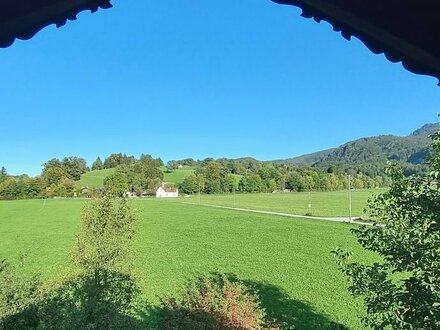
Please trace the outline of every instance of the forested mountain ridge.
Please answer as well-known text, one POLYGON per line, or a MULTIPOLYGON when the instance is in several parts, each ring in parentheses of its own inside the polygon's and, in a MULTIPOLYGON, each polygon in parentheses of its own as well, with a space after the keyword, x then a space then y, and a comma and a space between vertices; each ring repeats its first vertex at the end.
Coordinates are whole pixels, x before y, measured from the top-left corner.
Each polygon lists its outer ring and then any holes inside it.
POLYGON ((376 175, 382 172, 385 165, 388 160, 396 161, 402 165, 408 174, 424 170, 424 162, 430 151, 430 140, 429 135, 435 133, 440 127, 439 123, 432 124, 427 124, 407 136, 383 135, 363 138, 345 143, 339 147, 297 157, 289 159, 276 161, 276 162, 301 166, 308 166, 327 169, 335 168, 360 171, 369 175, 376 175))

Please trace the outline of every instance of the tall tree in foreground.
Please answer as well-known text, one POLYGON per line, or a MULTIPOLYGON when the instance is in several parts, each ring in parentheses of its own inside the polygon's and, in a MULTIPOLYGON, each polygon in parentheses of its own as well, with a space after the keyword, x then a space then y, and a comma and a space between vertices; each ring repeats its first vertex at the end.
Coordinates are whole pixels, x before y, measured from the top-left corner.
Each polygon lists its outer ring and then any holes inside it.
POLYGON ((440 329, 440 157, 440 131, 432 136, 433 153, 430 160, 431 172, 423 176, 404 177, 402 169, 394 165, 390 165, 387 170, 392 179, 392 185, 388 192, 374 197, 369 203, 370 215, 378 222, 373 226, 353 230, 361 245, 366 249, 378 253, 382 261, 369 266, 350 261, 351 254, 340 249, 334 253, 342 270, 351 280, 350 289, 353 295, 363 297, 367 312, 364 322, 374 329, 440 329))
POLYGON ((80 275, 74 281, 76 287, 82 288, 73 292, 77 302, 81 303, 83 310, 81 316, 82 324, 88 328, 109 329, 134 329, 138 327, 136 320, 136 305, 141 294, 131 274, 132 247, 135 219, 125 199, 115 199, 109 193, 103 197, 94 201, 84 209, 81 225, 73 255, 75 260, 81 271, 80 275))

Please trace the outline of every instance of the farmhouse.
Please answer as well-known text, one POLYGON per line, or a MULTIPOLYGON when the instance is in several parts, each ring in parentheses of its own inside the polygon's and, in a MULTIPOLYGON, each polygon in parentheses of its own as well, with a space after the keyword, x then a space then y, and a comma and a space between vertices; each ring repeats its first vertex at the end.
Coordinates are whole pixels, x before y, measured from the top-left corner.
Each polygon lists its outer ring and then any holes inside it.
POLYGON ((156 198, 174 198, 178 197, 178 189, 176 188, 171 188, 159 187, 156 191, 156 198))

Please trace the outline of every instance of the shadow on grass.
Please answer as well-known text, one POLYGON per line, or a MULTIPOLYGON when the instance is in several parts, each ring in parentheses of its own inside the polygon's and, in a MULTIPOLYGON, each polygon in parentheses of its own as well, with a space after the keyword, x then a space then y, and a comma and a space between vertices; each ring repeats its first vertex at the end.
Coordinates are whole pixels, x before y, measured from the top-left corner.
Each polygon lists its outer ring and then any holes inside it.
MULTIPOLYGON (((158 325, 164 312, 163 306, 148 305, 143 298, 140 290, 131 276, 123 273, 105 271, 105 274, 82 275, 71 278, 55 288, 50 288, 41 294, 36 293, 37 285, 24 286, 17 282, 17 289, 18 295, 10 301, 15 305, 5 317, 0 316, 0 330, 7 329, 70 329, 74 330, 91 329, 159 329, 158 325)), ((272 324, 280 326, 273 329, 299 329, 304 330, 313 329, 344 330, 349 329, 343 325, 333 322, 329 317, 316 311, 309 303, 293 299, 282 289, 272 284, 268 283, 247 280, 242 282, 252 291, 259 296, 260 301, 267 314, 267 321, 272 324)), ((180 309, 175 309, 172 316, 181 320, 181 327, 177 328, 169 327, 162 322, 162 326, 167 329, 184 330, 191 330, 191 327, 185 327, 185 324, 194 324, 194 320, 201 326, 197 329, 218 329, 211 326, 215 323, 211 315, 203 311, 180 309)), ((232 282, 237 281, 237 275, 227 274, 227 278, 232 282)), ((212 274, 210 278, 221 280, 222 274, 212 274)))
POLYGON ((7 329, 70 329, 74 330, 87 329, 145 329, 145 324, 139 317, 138 308, 146 306, 141 297, 141 292, 130 275, 123 273, 101 270, 101 272, 89 275, 79 275, 66 281, 54 288, 45 288, 37 290, 15 291, 12 301, 15 304, 6 315, 0 315, 0 330, 7 329), (28 302, 22 305, 23 298, 28 302))
MULTIPOLYGON (((247 280, 241 280, 251 291, 258 295, 262 306, 265 310, 267 315, 266 320, 268 324, 274 324, 273 329, 317 330, 315 329, 326 330, 350 330, 345 325, 332 321, 330 317, 316 311, 310 303, 293 299, 281 288, 269 283, 247 280)), ((174 312, 180 315, 173 316, 179 319, 192 318, 200 321, 200 323, 213 324, 209 321, 211 316, 202 311, 176 310, 174 312)), ((148 312, 145 316, 150 327, 161 330, 157 326, 160 322, 161 316, 164 311, 162 307, 154 306, 149 306, 148 312)), ((225 274, 229 281, 233 282, 238 281, 237 275, 231 274, 225 274)), ((214 272, 210 277, 216 281, 220 281, 223 275, 214 272)), ((205 329, 212 329, 209 326, 205 329)))
MULTIPOLYGON (((314 329, 331 330, 350 330, 344 325, 331 320, 329 316, 316 311, 313 306, 309 302, 292 299, 283 289, 270 283, 259 281, 245 280, 241 280, 248 288, 258 295, 262 306, 265 310, 267 314, 267 320, 270 321, 274 320, 279 324, 281 329, 293 329, 310 330, 314 329)), ((231 282, 239 280, 235 274, 225 274, 231 282)), ((215 277, 220 277, 222 274, 214 274, 215 277)))
POLYGON ((259 296, 262 306, 265 310, 269 320, 275 320, 280 324, 282 329, 303 329, 301 330, 314 329, 343 330, 347 330, 350 328, 331 320, 329 316, 323 314, 316 311, 310 303, 293 299, 282 289, 272 284, 268 283, 252 281, 242 281, 259 296))

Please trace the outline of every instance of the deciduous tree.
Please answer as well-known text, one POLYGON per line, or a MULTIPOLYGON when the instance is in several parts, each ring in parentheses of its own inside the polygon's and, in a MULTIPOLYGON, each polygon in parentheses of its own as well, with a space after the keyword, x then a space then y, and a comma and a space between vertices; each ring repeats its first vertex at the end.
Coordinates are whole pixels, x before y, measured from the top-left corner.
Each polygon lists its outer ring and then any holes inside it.
POLYGON ((364 248, 380 255, 382 261, 369 265, 362 264, 350 261, 351 254, 340 249, 335 252, 339 266, 351 281, 350 289, 353 295, 364 297, 367 313, 364 322, 374 329, 440 329, 440 177, 440 133, 433 135, 433 155, 430 161, 431 171, 428 175, 405 177, 402 169, 395 165, 390 165, 387 170, 392 180, 391 189, 385 193, 377 196, 370 202, 369 210, 372 217, 377 223, 373 226, 365 226, 353 231, 364 248))

